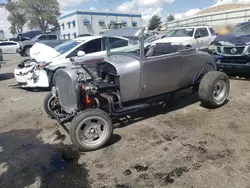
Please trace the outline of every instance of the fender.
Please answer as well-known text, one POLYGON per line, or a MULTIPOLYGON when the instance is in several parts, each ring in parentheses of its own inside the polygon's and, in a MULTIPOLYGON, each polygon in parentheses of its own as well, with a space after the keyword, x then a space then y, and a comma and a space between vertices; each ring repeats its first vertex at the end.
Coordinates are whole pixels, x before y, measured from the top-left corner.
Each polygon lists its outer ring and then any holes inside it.
POLYGON ((193 85, 199 84, 202 79, 205 75, 206 74, 211 71, 213 71, 217 70, 216 65, 215 67, 213 63, 205 63, 202 68, 201 71, 196 74, 193 79, 193 85), (210 70, 209 68, 210 66, 210 70))

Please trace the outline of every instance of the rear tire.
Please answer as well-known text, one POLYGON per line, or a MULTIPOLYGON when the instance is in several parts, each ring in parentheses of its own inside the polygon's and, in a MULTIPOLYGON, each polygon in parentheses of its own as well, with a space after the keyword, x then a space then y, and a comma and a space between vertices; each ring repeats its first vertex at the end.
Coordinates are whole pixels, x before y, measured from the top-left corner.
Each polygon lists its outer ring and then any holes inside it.
POLYGON ((226 103, 229 93, 230 88, 230 84, 228 76, 225 73, 217 71, 211 71, 206 74, 201 81, 199 86, 198 95, 200 100, 204 107, 211 108, 217 108, 224 105, 226 103))
POLYGON ((113 126, 112 121, 109 115, 105 112, 99 109, 92 108, 83 111, 79 114, 72 120, 69 132, 73 144, 81 150, 86 151, 90 151, 98 149, 104 146, 108 142, 111 137, 113 133, 113 126))

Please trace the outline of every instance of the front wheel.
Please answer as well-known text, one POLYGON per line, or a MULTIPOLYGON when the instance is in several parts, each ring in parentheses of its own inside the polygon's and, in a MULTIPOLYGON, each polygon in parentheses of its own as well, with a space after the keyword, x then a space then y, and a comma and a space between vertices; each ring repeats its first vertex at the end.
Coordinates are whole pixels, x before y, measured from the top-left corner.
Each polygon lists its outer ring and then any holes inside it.
POLYGON ((211 71, 206 74, 201 81, 199 87, 198 92, 199 98, 204 107, 211 108, 217 108, 225 104, 227 100, 229 93, 230 88, 230 84, 228 76, 225 73, 217 71, 211 71))
POLYGON ((29 57, 30 55, 30 51, 31 47, 29 46, 27 47, 25 47, 24 52, 25 55, 29 57))
POLYGON ((109 115, 105 112, 99 109, 91 108, 93 109, 88 109, 83 111, 79 114, 72 120, 69 132, 73 144, 81 150, 86 151, 90 151, 98 149, 104 146, 108 141, 112 135, 113 133, 113 126, 112 121, 109 115))
POLYGON ((51 92, 49 93, 48 93, 44 100, 44 109, 47 114, 53 119, 55 119, 55 115, 59 118, 63 118, 64 116, 64 115, 60 113, 60 106, 56 97, 53 96, 51 92))

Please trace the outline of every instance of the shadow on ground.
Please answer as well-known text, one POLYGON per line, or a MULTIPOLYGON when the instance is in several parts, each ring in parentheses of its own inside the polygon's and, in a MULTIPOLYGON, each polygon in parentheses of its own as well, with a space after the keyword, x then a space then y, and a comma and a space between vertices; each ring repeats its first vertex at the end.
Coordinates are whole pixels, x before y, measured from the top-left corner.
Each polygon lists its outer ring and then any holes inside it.
POLYGON ((14 74, 12 73, 0 73, 0 81, 8 80, 14 78, 14 74))
POLYGON ((187 91, 182 92, 184 93, 179 93, 179 96, 177 96, 177 99, 171 100, 166 102, 166 106, 164 107, 155 107, 147 109, 141 110, 131 115, 131 118, 123 118, 122 120, 118 120, 113 123, 115 123, 114 128, 121 128, 146 119, 151 118, 158 115, 162 114, 166 114, 186 107, 195 103, 199 101, 198 96, 195 94, 188 94, 187 91))
POLYGON ((83 165, 78 165, 78 160, 80 156, 80 152, 73 147, 61 144, 55 145, 45 144, 36 138, 40 131, 28 130, 20 130, 16 131, 13 131, 0 134, 0 188, 11 188, 16 187, 23 188, 33 184, 33 187, 50 188, 58 188, 79 187, 86 188, 90 187, 88 179, 88 172, 83 165), (34 186, 34 181, 37 184, 34 186))

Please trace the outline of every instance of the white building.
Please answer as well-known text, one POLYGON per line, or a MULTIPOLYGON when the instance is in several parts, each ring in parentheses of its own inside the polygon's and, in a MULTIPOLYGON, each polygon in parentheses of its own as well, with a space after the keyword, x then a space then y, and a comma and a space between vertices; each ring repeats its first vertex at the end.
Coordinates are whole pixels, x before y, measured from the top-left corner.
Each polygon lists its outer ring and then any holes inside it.
POLYGON ((141 14, 136 14, 118 13, 110 12, 88 11, 72 11, 59 17, 59 21, 61 28, 61 37, 67 39, 71 38, 75 38, 79 35, 88 34, 95 35, 99 35, 100 32, 107 29, 117 27, 141 27, 142 23, 141 14))
POLYGON ((239 23, 248 21, 250 18, 250 4, 224 4, 226 5, 214 6, 216 7, 211 7, 202 11, 195 15, 190 17, 186 17, 182 19, 172 21, 167 23, 167 28, 170 28, 184 26, 189 26, 208 25, 212 26, 215 28, 225 25, 234 25, 239 23))

